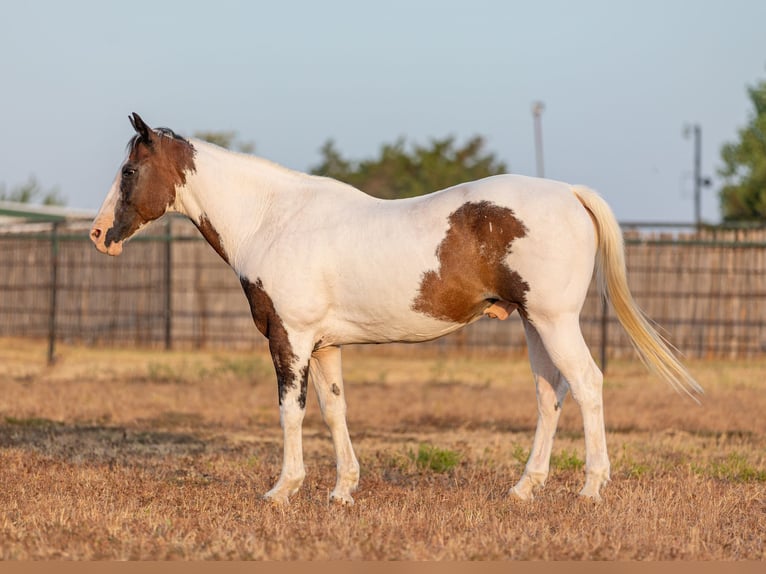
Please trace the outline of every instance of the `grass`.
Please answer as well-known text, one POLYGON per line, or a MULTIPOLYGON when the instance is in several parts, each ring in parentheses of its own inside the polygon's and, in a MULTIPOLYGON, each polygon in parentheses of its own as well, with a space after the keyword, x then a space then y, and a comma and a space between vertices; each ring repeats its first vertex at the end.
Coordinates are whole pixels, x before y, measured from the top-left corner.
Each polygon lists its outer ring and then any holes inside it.
POLYGON ((530 504, 515 501, 506 494, 522 472, 531 447, 536 419, 536 398, 527 363, 520 359, 417 358, 349 349, 344 353, 350 432, 363 469, 354 507, 337 507, 327 502, 335 479, 333 448, 311 392, 303 431, 307 481, 288 507, 277 509, 259 498, 279 477, 282 449, 274 376, 266 354, 95 349, 61 346, 55 367, 45 365, 45 343, 0 339, 0 559, 150 560, 293 559, 441 560, 446 559, 597 560, 764 560, 766 521, 766 400, 757 381, 766 380, 766 361, 692 363, 706 391, 701 408, 676 394, 630 361, 612 361, 605 385, 607 440, 612 462, 612 482, 603 489, 603 503, 594 505, 575 496, 583 481, 584 452, 581 419, 572 399, 565 401, 547 484, 530 504))
POLYGON ((766 469, 756 467, 755 465, 748 460, 748 455, 738 452, 731 452, 721 460, 713 460, 704 465, 692 464, 691 467, 695 472, 703 476, 710 477, 729 482, 766 482, 766 469))
POLYGON ((444 449, 426 444, 420 444, 416 453, 410 449, 407 456, 415 465, 420 470, 425 470, 437 473, 445 473, 454 469, 460 461, 461 457, 460 453, 456 451, 448 449, 444 449))
POLYGON ((574 451, 565 450, 559 453, 553 453, 551 459, 551 470, 568 471, 580 471, 584 469, 585 463, 583 459, 574 451))

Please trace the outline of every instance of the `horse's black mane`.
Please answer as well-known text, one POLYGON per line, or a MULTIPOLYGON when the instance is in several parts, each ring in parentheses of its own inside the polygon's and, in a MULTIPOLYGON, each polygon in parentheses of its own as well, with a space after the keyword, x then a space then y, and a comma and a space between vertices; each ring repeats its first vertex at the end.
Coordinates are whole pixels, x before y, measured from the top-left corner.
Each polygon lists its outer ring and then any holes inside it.
MULTIPOLYGON (((187 139, 181 136, 176 133, 171 129, 166 127, 160 127, 152 129, 154 132, 163 136, 186 143, 189 143, 187 139)), ((141 138, 140 134, 136 134, 129 140, 127 148, 131 151, 141 138)))
POLYGON ((158 127, 154 131, 170 138, 186 142, 188 143, 185 138, 175 133, 172 129, 165 127, 158 127))

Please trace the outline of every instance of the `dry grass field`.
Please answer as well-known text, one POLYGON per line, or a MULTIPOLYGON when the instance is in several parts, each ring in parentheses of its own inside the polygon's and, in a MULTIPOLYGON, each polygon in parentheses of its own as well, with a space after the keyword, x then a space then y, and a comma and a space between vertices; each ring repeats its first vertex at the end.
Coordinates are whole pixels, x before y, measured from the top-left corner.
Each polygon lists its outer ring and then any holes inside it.
POLYGON ((281 442, 274 377, 267 355, 213 351, 175 352, 60 347, 56 365, 45 365, 45 343, 2 338, 0 342, 0 559, 144 560, 186 559, 551 560, 763 560, 766 555, 766 359, 749 362, 693 362, 690 366, 707 391, 700 407, 649 376, 639 362, 611 362, 605 384, 606 419, 613 477, 598 505, 578 499, 584 456, 580 415, 570 398, 565 405, 548 483, 532 503, 520 503, 505 495, 522 471, 536 422, 534 387, 525 358, 483 360, 408 354, 384 354, 372 349, 347 349, 344 356, 351 433, 363 471, 355 507, 333 507, 326 501, 335 481, 332 445, 311 392, 304 429, 307 478, 302 490, 285 509, 261 501, 280 471, 281 442))

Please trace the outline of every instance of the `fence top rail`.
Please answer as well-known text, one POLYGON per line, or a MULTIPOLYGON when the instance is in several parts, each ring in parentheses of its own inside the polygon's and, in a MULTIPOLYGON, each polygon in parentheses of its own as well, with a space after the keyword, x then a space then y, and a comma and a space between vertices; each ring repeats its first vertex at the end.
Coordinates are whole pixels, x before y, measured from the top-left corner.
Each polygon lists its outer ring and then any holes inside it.
MULTIPOLYGON (((766 248, 766 223, 758 224, 725 224, 714 226, 703 226, 699 228, 693 224, 672 222, 628 222, 621 222, 626 245, 645 245, 736 248, 766 248), (746 233, 762 231, 758 239, 751 239, 735 237, 730 239, 717 237, 718 233, 729 234, 740 232, 746 233)), ((89 241, 90 222, 81 220, 50 220, 45 222, 25 223, 15 223, 7 225, 0 225, 0 241, 4 239, 38 240, 77 241, 89 241)), ((175 233, 173 228, 157 226, 133 237, 130 241, 147 242, 195 242, 205 240, 198 233, 175 233)))
MULTIPOLYGON (((0 241, 7 239, 50 241, 55 238, 58 241, 73 241, 90 242, 90 238, 87 232, 76 233, 74 232, 59 232, 54 234, 52 230, 29 233, 24 233, 14 232, 4 233, 0 232, 0 241)), ((130 239, 131 243, 138 242, 193 242, 204 241, 204 237, 198 236, 172 235, 163 234, 161 235, 147 235, 135 235, 130 239)))
POLYGON ((695 238, 691 239, 677 238, 655 238, 649 237, 645 238, 625 237, 625 245, 645 245, 668 246, 693 247, 707 247, 738 248, 766 248, 766 241, 728 240, 706 239, 701 239, 695 238))
POLYGON ((677 229, 713 231, 758 230, 766 230, 766 220, 744 221, 731 221, 714 224, 703 223, 699 224, 688 222, 656 221, 636 221, 622 220, 619 225, 624 229, 638 230, 659 229, 677 229))

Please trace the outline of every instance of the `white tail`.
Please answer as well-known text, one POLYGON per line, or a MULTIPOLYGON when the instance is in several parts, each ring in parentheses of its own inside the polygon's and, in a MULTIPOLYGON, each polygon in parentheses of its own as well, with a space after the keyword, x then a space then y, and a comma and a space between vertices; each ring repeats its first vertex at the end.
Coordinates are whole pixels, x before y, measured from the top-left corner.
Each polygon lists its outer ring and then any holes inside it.
POLYGON ((664 379, 678 391, 686 393, 695 401, 699 402, 695 395, 704 393, 702 388, 672 352, 670 346, 652 326, 635 302, 628 287, 627 280, 623 238, 622 233, 614 215, 607 203, 595 192, 585 187, 573 186, 572 190, 578 199, 592 217, 598 235, 598 249, 596 261, 596 270, 599 289, 611 302, 620 322, 628 334, 639 355, 649 370, 664 379))

